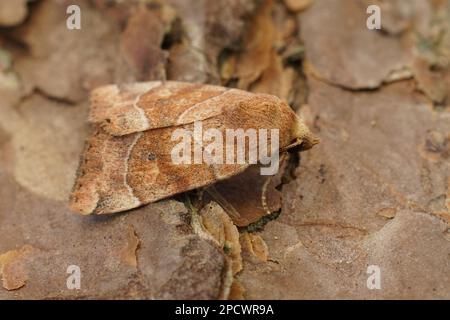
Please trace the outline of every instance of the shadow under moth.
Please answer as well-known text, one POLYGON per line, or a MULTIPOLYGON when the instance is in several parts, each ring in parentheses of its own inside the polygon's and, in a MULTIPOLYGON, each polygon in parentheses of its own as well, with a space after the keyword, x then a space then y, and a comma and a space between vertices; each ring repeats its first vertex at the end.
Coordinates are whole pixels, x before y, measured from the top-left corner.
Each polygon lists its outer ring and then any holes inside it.
POLYGON ((124 211, 190 190, 208 186, 241 173, 252 165, 252 154, 261 154, 262 149, 269 154, 283 155, 287 149, 295 147, 304 150, 311 148, 317 141, 302 121, 287 104, 277 97, 265 94, 256 94, 236 89, 217 86, 170 81, 152 81, 148 82, 103 86, 92 91, 89 121, 95 128, 85 146, 70 199, 70 208, 82 214, 103 214, 124 211), (245 136, 249 131, 266 129, 264 139, 254 140, 266 142, 269 147, 251 143, 249 135, 245 136), (244 135, 244 148, 238 148, 238 135, 229 140, 227 135, 230 130, 244 135), (275 129, 277 133, 275 137, 267 132, 275 129), (191 133, 186 136, 179 135, 180 132, 191 133), (174 162, 174 154, 179 158, 174 162))

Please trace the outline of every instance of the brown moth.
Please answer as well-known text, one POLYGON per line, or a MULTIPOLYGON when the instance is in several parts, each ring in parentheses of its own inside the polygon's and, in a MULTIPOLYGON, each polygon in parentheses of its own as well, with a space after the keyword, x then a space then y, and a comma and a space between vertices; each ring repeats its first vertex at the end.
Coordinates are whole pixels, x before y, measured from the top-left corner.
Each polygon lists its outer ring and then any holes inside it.
MULTIPOLYGON (((70 205, 73 210, 83 214, 101 214, 118 212, 130 209, 162 199, 186 191, 206 186, 238 174, 248 168, 250 164, 237 161, 238 152, 232 152, 232 162, 220 163, 209 161, 220 153, 224 155, 235 149, 235 140, 224 139, 221 149, 210 150, 194 135, 200 121, 204 133, 215 128, 224 138, 228 129, 242 130, 253 129, 278 129, 279 135, 278 141, 279 148, 276 152, 282 152, 294 146, 298 146, 303 150, 311 148, 317 141, 302 121, 285 102, 274 96, 263 94, 255 94, 240 90, 215 86, 168 81, 163 83, 157 81, 122 85, 108 85, 92 91, 89 121, 96 124, 95 131, 88 140, 80 164, 70 200, 70 205), (205 161, 198 163, 173 163, 173 152, 180 144, 180 140, 173 140, 175 130, 183 130, 194 133, 188 149, 193 154, 198 151, 202 153, 205 161)), ((251 150, 259 148, 247 142, 245 158, 247 160, 251 150)), ((268 144, 273 145, 272 137, 267 137, 268 144)))

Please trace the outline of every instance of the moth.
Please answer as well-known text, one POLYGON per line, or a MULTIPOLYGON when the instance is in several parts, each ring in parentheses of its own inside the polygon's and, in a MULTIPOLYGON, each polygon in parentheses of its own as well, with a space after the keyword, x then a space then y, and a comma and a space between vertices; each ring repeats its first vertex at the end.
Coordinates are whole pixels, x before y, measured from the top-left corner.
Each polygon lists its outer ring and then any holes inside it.
MULTIPOLYGON (((302 150, 310 149, 317 141, 303 122, 284 101, 274 96, 265 94, 256 94, 237 89, 218 86, 171 81, 151 81, 119 85, 106 85, 92 91, 89 121, 94 127, 94 131, 86 143, 70 198, 70 208, 82 214, 104 214, 124 211, 190 190, 205 187, 243 172, 251 165, 248 161, 239 161, 239 151, 235 145, 237 140, 228 141, 224 138, 229 131, 246 132, 250 129, 261 130, 278 130, 277 140, 266 135, 266 141, 271 146, 278 145, 277 149, 270 152, 283 153, 290 148, 297 147, 302 150), (188 159, 197 152, 203 155, 202 161, 174 163, 174 151, 183 143, 173 137, 175 130, 192 133, 191 139, 184 142, 188 159), (209 145, 199 138, 195 132, 200 124, 203 132, 215 132, 215 137, 209 137, 210 142, 216 138, 214 150, 208 150, 209 145), (206 160, 233 152, 232 161, 220 163, 206 160)), ((244 160, 249 160, 251 151, 260 152, 262 147, 253 145, 247 138, 244 142, 244 160)))

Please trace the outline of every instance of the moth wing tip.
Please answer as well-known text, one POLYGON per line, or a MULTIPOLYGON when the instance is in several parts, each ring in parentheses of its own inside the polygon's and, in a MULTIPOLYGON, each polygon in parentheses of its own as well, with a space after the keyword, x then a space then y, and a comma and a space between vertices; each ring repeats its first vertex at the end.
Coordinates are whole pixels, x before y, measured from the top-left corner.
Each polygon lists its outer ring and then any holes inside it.
POLYGON ((78 203, 71 201, 69 204, 69 209, 73 212, 84 216, 93 214, 94 212, 90 210, 88 210, 86 206, 81 205, 78 203))
POLYGON ((89 215, 94 213, 97 209, 100 198, 96 190, 91 188, 87 187, 80 189, 80 186, 77 186, 72 192, 69 199, 69 207, 72 211, 82 215, 89 215))
POLYGON ((100 121, 106 117, 109 109, 113 106, 118 97, 119 93, 119 89, 117 85, 112 84, 101 86, 96 88, 91 91, 89 100, 90 104, 90 108, 88 116, 88 122, 95 123, 100 121))

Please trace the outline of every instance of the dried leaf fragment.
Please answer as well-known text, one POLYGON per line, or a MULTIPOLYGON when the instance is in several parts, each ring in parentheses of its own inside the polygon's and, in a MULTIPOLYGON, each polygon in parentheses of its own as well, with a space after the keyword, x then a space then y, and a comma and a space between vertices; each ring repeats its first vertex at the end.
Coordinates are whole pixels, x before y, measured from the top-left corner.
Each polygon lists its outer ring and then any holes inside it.
POLYGON ((246 232, 241 235, 241 243, 244 250, 248 253, 250 253, 251 257, 256 258, 257 260, 265 262, 268 258, 268 247, 264 240, 258 235, 252 233, 246 232))
POLYGON ((140 243, 140 241, 136 234, 134 228, 130 225, 128 228, 127 232, 126 237, 124 240, 124 246, 121 251, 121 260, 126 264, 135 267, 137 267, 137 251, 139 247, 140 243))
POLYGON ((239 240, 239 232, 226 212, 216 202, 211 202, 200 211, 200 215, 202 219, 202 223, 205 228, 212 236, 220 247, 224 249, 224 253, 231 259, 233 275, 242 270, 241 246, 239 240))
POLYGON ((230 300, 245 300, 245 289, 241 283, 239 281, 235 280, 234 280, 231 286, 230 291, 228 298, 230 300))
POLYGON ((245 46, 243 52, 239 55, 236 67, 236 76, 239 78, 238 87, 242 89, 248 89, 252 83, 254 83, 270 65, 272 52, 274 50, 273 45, 277 36, 277 31, 273 22, 272 16, 272 12, 274 5, 274 1, 268 0, 263 3, 256 13, 253 19, 248 32, 244 40, 245 46))
POLYGON ((11 250, 7 252, 0 255, 0 273, 2 276, 3 287, 8 290, 16 290, 24 286, 28 277, 25 264, 27 258, 35 253, 37 249, 29 245, 26 245, 16 250, 11 250))
POLYGON ((162 19, 158 14, 151 10, 147 10, 144 6, 140 6, 132 15, 128 21, 126 28, 121 35, 121 53, 128 68, 133 70, 137 80, 160 78, 164 78, 164 63, 166 58, 166 54, 160 47, 162 43, 164 35, 164 27, 162 19))

